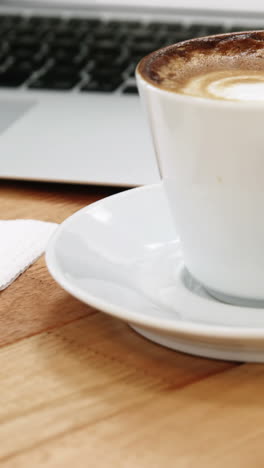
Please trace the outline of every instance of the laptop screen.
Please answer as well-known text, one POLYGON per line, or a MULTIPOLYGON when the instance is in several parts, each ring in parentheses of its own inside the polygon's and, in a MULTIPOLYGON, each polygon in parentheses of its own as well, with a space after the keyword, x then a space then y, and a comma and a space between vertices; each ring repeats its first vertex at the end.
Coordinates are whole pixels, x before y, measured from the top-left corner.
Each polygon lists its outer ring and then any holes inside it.
MULTIPOLYGON (((178 8, 202 10, 207 10, 251 12, 264 12, 264 0, 221 0, 221 2, 218 0, 46 0, 31 0, 31 4, 36 3, 43 4, 47 3, 68 5, 66 4, 85 6, 85 5, 110 6, 122 6, 120 7, 132 6, 164 8, 178 8)), ((3 3, 16 3, 12 0, 7 1, 3 3)), ((20 0, 21 5, 25 1, 27 0, 20 0)))

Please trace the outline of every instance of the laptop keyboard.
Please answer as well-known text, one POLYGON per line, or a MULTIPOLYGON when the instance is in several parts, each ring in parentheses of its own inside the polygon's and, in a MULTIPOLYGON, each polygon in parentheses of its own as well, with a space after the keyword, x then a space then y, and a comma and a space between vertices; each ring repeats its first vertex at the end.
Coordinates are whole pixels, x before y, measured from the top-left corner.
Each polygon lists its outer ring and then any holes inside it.
MULTIPOLYGON (((81 92, 113 92, 120 88, 123 94, 137 94, 137 88, 133 80, 137 63, 145 55, 158 48, 194 37, 220 33, 227 31, 222 24, 208 24, 196 23, 185 25, 179 22, 172 23, 152 22, 145 24, 138 21, 121 21, 115 20, 104 22, 97 18, 85 19, 76 18, 64 19, 53 17, 41 17, 37 16, 27 17, 16 15, 0 15, 0 87, 16 88, 22 85, 30 89, 67 91, 75 88, 81 92)), ((229 31, 256 29, 256 26, 232 26, 229 31)))

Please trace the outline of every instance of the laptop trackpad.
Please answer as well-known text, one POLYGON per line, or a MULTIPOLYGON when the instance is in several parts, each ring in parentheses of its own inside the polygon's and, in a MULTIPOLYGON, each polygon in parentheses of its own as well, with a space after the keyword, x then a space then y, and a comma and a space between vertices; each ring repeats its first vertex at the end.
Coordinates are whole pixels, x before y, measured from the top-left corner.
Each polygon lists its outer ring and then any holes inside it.
POLYGON ((36 103, 36 101, 30 100, 17 101, 13 100, 0 99, 0 135, 6 130, 32 108, 36 103))

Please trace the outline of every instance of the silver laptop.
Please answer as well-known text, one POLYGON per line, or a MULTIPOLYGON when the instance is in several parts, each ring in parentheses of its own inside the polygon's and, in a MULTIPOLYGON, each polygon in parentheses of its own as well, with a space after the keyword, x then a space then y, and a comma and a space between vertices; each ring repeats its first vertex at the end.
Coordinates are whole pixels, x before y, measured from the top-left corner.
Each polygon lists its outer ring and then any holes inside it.
POLYGON ((142 56, 162 46, 192 37, 243 29, 264 28, 264 0, 224 0, 220 1, 208 0, 51 0, 16 0, 0 1, 0 178, 128 186, 151 184, 160 180, 149 134, 139 100, 134 76, 135 66, 142 56))

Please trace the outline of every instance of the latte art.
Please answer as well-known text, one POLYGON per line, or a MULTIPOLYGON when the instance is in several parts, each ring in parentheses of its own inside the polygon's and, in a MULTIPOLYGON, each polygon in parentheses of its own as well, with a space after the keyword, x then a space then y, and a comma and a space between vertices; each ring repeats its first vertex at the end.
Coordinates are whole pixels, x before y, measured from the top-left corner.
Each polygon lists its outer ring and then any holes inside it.
POLYGON ((223 71, 211 72, 190 78, 179 91, 184 94, 200 97, 205 97, 213 99, 235 100, 242 101, 257 101, 264 100, 264 71, 242 70, 221 70, 223 71))
POLYGON ((211 99, 239 101, 264 101, 264 31, 247 32, 218 35, 195 39, 173 45, 152 53, 141 61, 137 71, 142 74, 143 78, 159 88, 181 94, 211 99))

